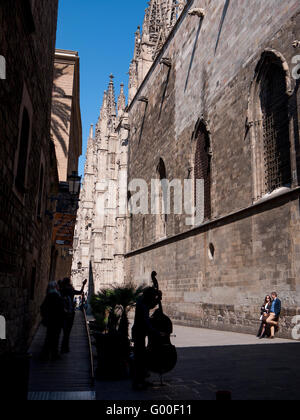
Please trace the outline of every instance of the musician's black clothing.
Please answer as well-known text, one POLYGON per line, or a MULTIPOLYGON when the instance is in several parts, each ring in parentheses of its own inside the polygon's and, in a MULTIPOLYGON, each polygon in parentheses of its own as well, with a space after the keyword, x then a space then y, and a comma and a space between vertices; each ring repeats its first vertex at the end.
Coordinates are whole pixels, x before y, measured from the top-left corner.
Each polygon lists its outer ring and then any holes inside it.
POLYGON ((132 329, 132 335, 134 343, 134 372, 133 385, 142 385, 145 381, 147 374, 147 359, 146 348, 146 338, 150 335, 160 335, 159 331, 156 330, 152 327, 150 317, 150 310, 147 304, 146 306, 143 296, 138 301, 136 305, 136 309, 134 325, 132 329))

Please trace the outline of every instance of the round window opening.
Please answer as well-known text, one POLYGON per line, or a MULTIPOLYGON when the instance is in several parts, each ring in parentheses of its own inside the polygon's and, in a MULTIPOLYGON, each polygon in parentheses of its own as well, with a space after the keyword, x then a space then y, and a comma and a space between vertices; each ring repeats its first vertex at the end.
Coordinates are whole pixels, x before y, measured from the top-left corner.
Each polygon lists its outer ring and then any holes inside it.
POLYGON ((208 255, 210 260, 213 261, 215 256, 215 248, 213 244, 211 242, 209 246, 208 255))

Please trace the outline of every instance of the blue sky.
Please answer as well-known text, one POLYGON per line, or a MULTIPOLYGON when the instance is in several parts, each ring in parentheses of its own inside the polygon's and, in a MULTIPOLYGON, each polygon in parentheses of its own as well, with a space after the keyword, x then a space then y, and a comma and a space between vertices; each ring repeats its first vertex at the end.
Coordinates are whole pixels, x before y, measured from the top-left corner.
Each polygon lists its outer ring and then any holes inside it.
POLYGON ((107 88, 109 81, 109 75, 113 72, 115 79, 116 96, 118 95, 120 82, 124 83, 127 91, 129 65, 133 55, 134 41, 134 34, 138 25, 142 25, 145 9, 147 5, 147 0, 117 0, 113 2, 105 0, 60 0, 56 48, 78 51, 80 56, 81 86, 81 109, 83 129, 83 155, 80 160, 79 173, 83 175, 87 139, 90 125, 97 122, 100 107, 102 103, 103 93, 107 88))

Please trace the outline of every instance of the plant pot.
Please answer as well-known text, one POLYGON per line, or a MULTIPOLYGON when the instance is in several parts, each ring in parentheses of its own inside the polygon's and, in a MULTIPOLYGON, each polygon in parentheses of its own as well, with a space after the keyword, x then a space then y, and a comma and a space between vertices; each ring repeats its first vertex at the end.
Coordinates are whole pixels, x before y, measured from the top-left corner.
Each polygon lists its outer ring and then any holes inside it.
POLYGON ((111 333, 107 334, 99 333, 94 333, 96 344, 98 359, 98 365, 96 371, 96 375, 97 379, 118 380, 128 378, 129 372, 129 340, 117 333, 111 333))

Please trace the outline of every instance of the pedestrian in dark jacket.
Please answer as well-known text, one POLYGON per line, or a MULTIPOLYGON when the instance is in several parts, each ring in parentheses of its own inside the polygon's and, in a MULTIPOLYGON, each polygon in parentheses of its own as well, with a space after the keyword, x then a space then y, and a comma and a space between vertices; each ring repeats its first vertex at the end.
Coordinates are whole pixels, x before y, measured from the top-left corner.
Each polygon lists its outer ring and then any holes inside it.
POLYGON ((61 294, 63 299, 64 305, 64 311, 63 334, 64 332, 61 351, 63 353, 69 353, 70 349, 69 345, 70 335, 73 327, 75 316, 75 307, 74 300, 75 296, 82 296, 84 292, 84 288, 87 283, 87 279, 83 283, 81 291, 76 291, 73 286, 69 278, 65 278, 62 283, 61 288, 61 294))
POLYGON ((63 326, 64 314, 64 308, 63 301, 60 294, 58 290, 58 286, 56 282, 51 282, 48 286, 47 295, 41 307, 42 323, 47 329, 45 342, 44 347, 42 353, 42 358, 46 360, 50 359, 55 360, 59 359, 59 350, 58 352, 60 334, 63 326))
POLYGON ((272 305, 271 307, 270 314, 266 322, 270 326, 271 330, 271 337, 269 338, 274 339, 275 337, 275 332, 278 331, 279 327, 279 320, 281 312, 282 305, 277 293, 273 292, 271 296, 272 296, 272 305))

